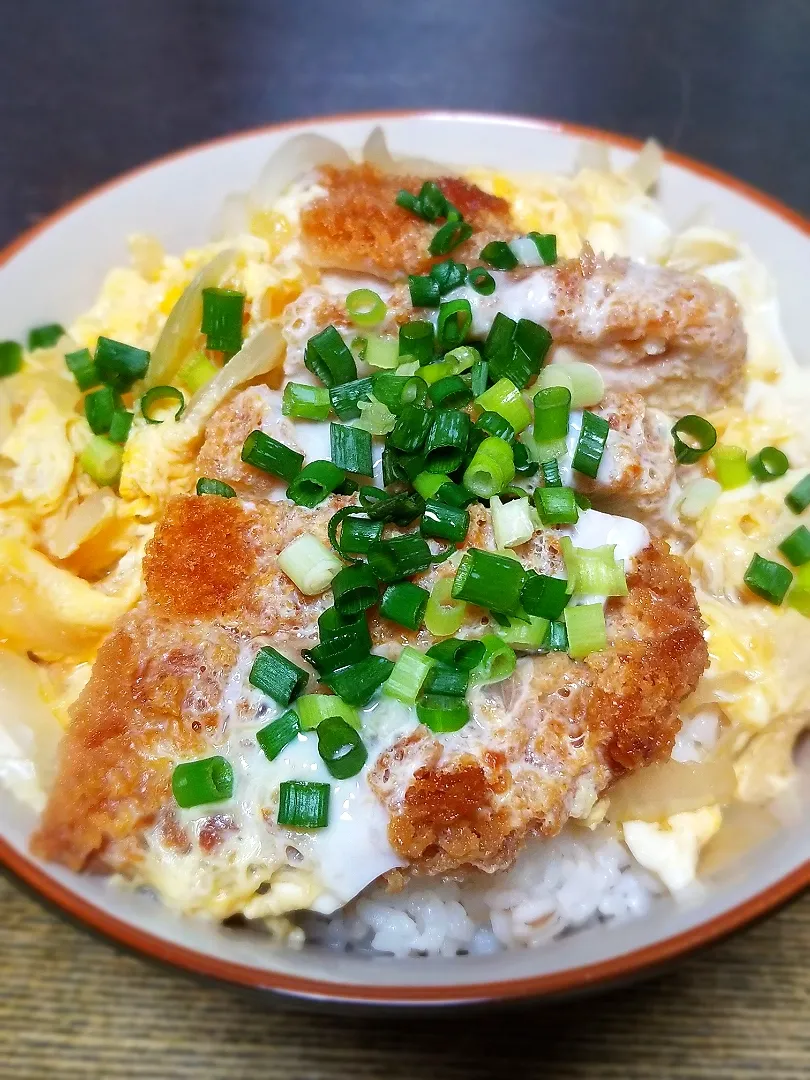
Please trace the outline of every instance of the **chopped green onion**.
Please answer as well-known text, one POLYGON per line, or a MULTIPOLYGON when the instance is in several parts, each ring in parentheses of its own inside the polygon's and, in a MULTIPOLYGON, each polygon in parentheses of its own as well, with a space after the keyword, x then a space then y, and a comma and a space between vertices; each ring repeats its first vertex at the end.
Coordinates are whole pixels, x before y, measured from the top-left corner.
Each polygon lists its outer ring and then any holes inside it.
POLYGON ((409 705, 414 704, 418 697, 428 673, 434 662, 412 647, 404 646, 383 690, 385 694, 409 705))
MULTIPOLYGON (((23 365, 23 351, 20 344, 12 340, 0 341, 0 377, 7 377, 20 371, 23 365)), ((79 388, 83 390, 95 385, 100 381, 93 365, 92 376, 94 381, 90 381, 84 386, 79 383, 79 388)), ((78 353, 68 355, 75 356, 81 355, 78 353)))
POLYGON ((249 674, 249 682, 279 704, 286 706, 303 691, 308 681, 308 674, 272 647, 261 647, 255 658, 249 674))
MULTIPOLYGON (((101 378, 89 351, 85 348, 66 354, 65 359, 66 365, 73 375, 79 389, 84 392, 100 384, 101 378)), ((3 351, 7 345, 15 345, 19 351, 19 365, 13 370, 18 370, 22 362, 22 354, 19 346, 12 342, 0 343, 0 375, 13 373, 4 368, 8 366, 2 362, 3 351)))
POLYGON ((512 619, 509 626, 499 626, 496 631, 497 636, 514 649, 525 652, 536 652, 542 648, 548 634, 549 620, 541 617, 529 616, 527 622, 522 619, 512 619))
POLYGON ((328 418, 331 406, 330 399, 330 391, 323 387, 293 382, 288 382, 284 388, 282 403, 282 415, 290 417, 322 421, 328 418))
POLYGON ((574 524, 578 519, 579 514, 574 491, 570 488, 559 486, 545 486, 535 490, 535 505, 543 525, 547 527, 556 525, 569 524, 574 524))
POLYGON ((295 707, 299 717, 300 726, 303 731, 314 730, 328 717, 338 716, 355 729, 360 729, 360 720, 355 709, 337 696, 322 694, 310 694, 298 697, 295 707))
POLYGON ((442 302, 439 308, 436 335, 440 348, 447 350, 453 349, 463 344, 470 330, 472 323, 472 312, 470 301, 466 299, 455 300, 442 302))
POLYGON ((810 504, 810 474, 808 474, 794 486, 786 496, 784 501, 791 511, 796 514, 802 513, 810 504))
POLYGON ((417 376, 408 377, 385 373, 380 373, 374 377, 374 396, 390 410, 393 414, 398 415, 406 405, 423 405, 427 395, 427 384, 421 377, 417 376))
POLYGON ((507 378, 501 378, 475 400, 483 410, 495 412, 508 422, 515 433, 523 431, 531 421, 531 413, 517 386, 507 378))
POLYGON ((318 618, 318 629, 320 640, 325 641, 331 638, 344 636, 348 634, 362 638, 365 644, 365 653, 371 652, 371 640, 364 614, 348 619, 342 618, 335 607, 331 607, 324 610, 318 618))
POLYGON ((334 693, 350 705, 357 707, 365 706, 390 675, 395 663, 386 657, 378 655, 370 655, 360 661, 324 676, 322 681, 332 689, 334 693))
POLYGON ((50 348, 56 345, 65 334, 64 328, 59 324, 53 323, 34 328, 28 332, 28 350, 33 351, 39 349, 50 348))
POLYGON ((305 352, 305 365, 328 389, 357 379, 357 370, 355 358, 338 331, 332 324, 308 340, 305 352))
POLYGON ((379 611, 382 616, 408 629, 415 631, 419 629, 422 625, 430 593, 416 584, 409 582, 402 582, 388 586, 380 603, 379 611))
POLYGON ((569 600, 568 583, 566 579, 553 577, 530 570, 526 575, 521 590, 520 600, 523 610, 530 616, 540 617, 547 620, 558 620, 569 600))
POLYGON ((535 420, 533 435, 537 442, 547 442, 565 439, 568 432, 570 411, 572 396, 570 391, 564 387, 558 386, 540 390, 534 397, 535 420))
POLYGON ((402 325, 399 331, 399 356, 411 356, 421 365, 428 364, 433 357, 435 332, 432 323, 424 320, 413 320, 402 325))
POLYGON ((496 437, 490 437, 485 439, 476 450, 463 476, 463 482, 465 487, 480 498, 487 499, 498 493, 510 484, 515 474, 513 450, 507 441, 496 437))
POLYGON ((521 442, 516 442, 513 446, 513 454, 516 473, 519 476, 527 477, 535 475, 539 469, 538 463, 530 458, 528 448, 521 442))
POLYGON ((554 620, 549 623, 547 635, 543 643, 543 647, 546 651, 553 652, 567 652, 569 645, 566 625, 563 620, 554 620))
POLYGON ((340 486, 345 479, 345 471, 329 461, 318 460, 309 463, 298 473, 286 490, 286 497, 296 504, 310 509, 320 504, 340 486))
MULTIPOLYGON (((716 480, 706 477, 699 477, 686 486, 677 505, 680 516, 688 520, 696 521, 707 510, 715 503, 722 492, 722 487, 716 480)), ((747 464, 743 457, 743 464, 748 475, 747 464)))
POLYGON ((430 271, 430 277, 438 284, 441 295, 444 295, 458 287, 463 285, 467 276, 467 269, 464 264, 455 262, 452 257, 442 262, 435 264, 430 271))
POLYGON ((111 387, 105 386, 86 395, 84 399, 84 408, 87 421, 94 434, 99 435, 108 433, 115 410, 121 407, 121 398, 111 387))
POLYGON ((438 360, 434 359, 429 363, 419 369, 419 375, 427 385, 428 391, 432 385, 442 380, 455 374, 457 364, 451 360, 448 361, 444 359, 438 360))
POLYGON ((516 666, 516 656, 514 650, 499 637, 494 634, 487 634, 480 639, 486 650, 483 657, 471 674, 471 679, 474 684, 481 685, 487 685, 505 681, 514 673, 516 666))
POLYGON ((401 492, 394 495, 377 489, 370 486, 366 486, 360 490, 360 501, 369 517, 373 520, 392 521, 399 525, 405 526, 409 524, 424 512, 424 500, 415 492, 401 492))
POLYGON ((480 258, 494 268, 500 270, 510 270, 514 268, 518 265, 518 261, 514 253, 511 249, 508 243, 501 241, 491 241, 480 251, 480 258))
POLYGON ((454 409, 436 409, 429 413, 421 413, 427 418, 429 426, 424 444, 426 472, 448 474, 461 467, 467 448, 471 424, 468 414, 454 409))
POLYGON ((596 478, 606 445, 610 429, 607 420, 592 412, 585 411, 582 415, 581 429, 572 461, 572 468, 577 471, 593 479, 596 478))
POLYGON ((197 480, 196 489, 196 494, 200 496, 207 495, 214 495, 226 498, 232 498, 236 497, 236 492, 233 487, 217 479, 201 477, 197 480))
POLYGON ((481 357, 479 352, 475 347, 468 345, 461 345, 443 354, 443 362, 447 364, 452 364, 452 370, 448 373, 458 375, 472 369, 476 362, 481 362, 481 357))
POLYGON ((201 759, 177 765, 173 770, 171 782, 173 796, 178 806, 185 809, 227 800, 234 794, 234 775, 232 767, 224 757, 216 755, 205 759, 201 759))
POLYGON ((578 362, 555 362, 545 367, 539 374, 538 386, 543 389, 561 385, 571 392, 571 408, 578 409, 595 406, 602 400, 605 392, 604 380, 598 369, 590 364, 578 362))
POLYGON ((162 404, 173 401, 177 406, 173 418, 177 421, 185 409, 185 400, 181 390, 171 386, 156 386, 149 389, 140 399, 141 412, 147 422, 153 424, 162 423, 162 420, 153 415, 154 409, 160 409, 162 404))
POLYGON ((466 701, 458 696, 438 694, 429 694, 418 701, 416 705, 417 717, 421 723, 435 733, 447 733, 459 730, 467 724, 470 718, 469 707, 466 701))
POLYGON ((494 495, 490 504, 492 515, 492 524, 496 547, 502 550, 519 546, 531 539, 536 529, 529 510, 529 501, 527 497, 519 497, 504 503, 494 495))
POLYGON ((241 460, 246 463, 291 483, 302 467, 304 456, 266 434, 257 428, 248 435, 241 452, 241 460))
POLYGON ((100 335, 97 342, 94 361, 97 370, 103 382, 121 392, 129 390, 135 382, 143 378, 147 372, 151 353, 100 335))
POLYGON ((488 382, 488 375, 489 365, 487 361, 483 360, 476 360, 473 364, 471 374, 471 388, 474 398, 483 394, 486 389, 488 382))
POLYGON ((433 255, 445 255, 468 240, 472 235, 473 229, 470 224, 462 221, 448 221, 437 230, 429 245, 429 252, 433 255))
POLYGON ((351 291, 346 298, 346 310, 352 322, 356 325, 364 327, 374 326, 384 320, 387 312, 387 306, 380 296, 371 289, 363 288, 351 291))
POLYGON ((449 638, 433 645, 427 652, 427 656, 441 663, 468 673, 478 666, 484 657, 486 650, 484 644, 478 639, 465 639, 449 638))
POLYGON ((222 352, 231 356, 241 349, 245 295, 234 290, 212 287, 202 289, 202 312, 201 331, 206 337, 206 345, 209 350, 222 352))
POLYGON ((310 829, 327 827, 329 822, 330 784, 292 780, 282 782, 279 786, 279 804, 277 818, 278 824, 293 828, 305 828, 310 829))
MULTIPOLYGON (((455 375, 450 375, 439 380, 429 387, 428 394, 434 406, 453 409, 462 407, 472 401, 472 393, 468 384, 462 377, 455 375)), ((430 365, 424 370, 429 371, 430 365)))
POLYGON ((471 548, 464 555, 456 573, 452 588, 452 597, 492 610, 508 614, 519 610, 520 594, 525 572, 520 563, 512 558, 471 548))
POLYGON ((290 709, 266 726, 256 732, 256 741, 269 761, 274 760, 289 743, 295 739, 301 730, 298 716, 294 710, 290 709))
POLYGON ((789 462, 785 453, 773 446, 766 446, 749 460, 748 465, 751 472, 756 479, 762 483, 770 482, 784 475, 789 470, 789 462))
POLYGON ((810 561, 810 531, 804 525, 800 525, 780 543, 779 549, 792 565, 800 566, 810 561))
POLYGON ((558 461, 555 459, 550 460, 544 460, 541 464, 541 470, 545 487, 563 487, 560 474, 558 461))
POLYGON ((449 481, 443 484, 436 494, 439 501, 446 503, 449 505, 464 508, 477 501, 475 496, 460 484, 449 481))
POLYGON ((354 427, 366 432, 370 435, 384 436, 390 433, 396 425, 396 416, 381 402, 373 398, 368 401, 362 400, 358 402, 358 408, 360 415, 359 419, 355 422, 354 427))
POLYGON ((212 360, 202 352, 197 352, 187 358, 177 371, 177 379, 191 394, 195 393, 210 381, 220 370, 212 360))
POLYGON ((623 563, 615 558, 615 545, 605 545, 593 548, 579 548, 574 546, 569 537, 562 537, 560 543, 568 576, 568 589, 571 595, 624 596, 628 594, 628 590, 623 563))
POLYGON ((453 579, 448 577, 438 579, 432 588, 425 614, 425 627, 434 637, 446 637, 455 634, 463 623, 466 615, 467 607, 465 602, 454 599, 452 595, 453 579))
POLYGON ((514 451, 515 432, 510 423, 502 416, 499 413, 491 411, 485 411, 479 417, 475 425, 479 430, 484 432, 488 435, 495 436, 513 445, 513 455, 514 451))
POLYGON ((412 453, 418 451, 424 442, 431 423, 431 414, 422 408, 414 405, 406 405, 401 411, 397 419, 396 424, 388 439, 388 444, 393 447, 404 452, 412 453))
POLYGON ((310 533, 302 533, 288 544, 277 556, 277 566, 288 577, 304 595, 318 595, 328 589, 336 575, 342 568, 342 564, 320 539, 310 533))
POLYGON ((449 482, 449 478, 446 474, 423 472, 417 475, 413 481, 413 486, 418 493, 423 499, 428 500, 434 497, 440 488, 445 484, 449 482))
POLYGON ((432 554, 427 543, 422 537, 415 534, 406 534, 377 542, 369 547, 368 564, 378 579, 386 583, 402 580, 427 569, 432 562, 432 554))
POLYGON ((350 514, 342 520, 342 526, 339 543, 336 549, 342 555, 367 554, 369 546, 374 542, 381 539, 383 530, 383 522, 371 520, 350 514))
POLYGON ((369 366, 381 369, 387 369, 396 368, 399 363, 400 353, 398 339, 392 336, 383 336, 372 334, 367 337, 364 359, 369 366))
POLYGON ((369 567, 363 563, 341 569, 332 582, 332 588, 334 599, 334 606, 340 616, 345 620, 358 615, 376 604, 379 598, 377 582, 369 567))
POLYGON ((426 500, 425 509, 420 525, 420 530, 423 536, 443 539, 458 543, 463 541, 468 531, 470 518, 468 510, 453 507, 436 500, 426 500))
POLYGON ((116 481, 120 473, 122 461, 122 452, 121 447, 114 444, 102 435, 94 435, 79 456, 79 463, 84 472, 88 474, 94 482, 100 486, 113 485, 116 481))
POLYGON ((426 694, 444 694, 459 697, 466 695, 469 681, 469 672, 438 661, 430 668, 422 690, 426 694))
POLYGON ((370 637, 363 629, 364 620, 357 620, 357 622, 348 624, 343 632, 331 635, 310 649, 301 650, 303 658, 315 668, 322 679, 343 668, 359 662, 368 656, 370 637))
POLYGON ((711 450, 711 455, 717 480, 723 490, 732 490, 743 486, 749 482, 751 474, 747 463, 745 450, 740 446, 718 444, 711 450))
POLYGON ((490 295, 495 291, 496 285, 495 280, 489 272, 483 267, 479 266, 469 271, 468 278, 470 284, 475 291, 482 295, 490 295))
POLYGON ((414 213, 428 221, 435 221, 438 217, 446 216, 450 207, 446 198, 436 183, 432 181, 426 181, 422 186, 419 195, 415 196, 406 190, 400 190, 395 199, 396 204, 414 213))
POLYGON ((113 414, 111 421, 108 435, 111 442, 122 445, 126 442, 129 436, 134 419, 134 413, 123 408, 116 408, 113 414))
POLYGON ((373 476, 372 446, 371 435, 360 428, 334 423, 330 423, 330 434, 331 456, 334 465, 346 472, 369 476, 373 476))
POLYGON ((545 265, 553 265, 557 260, 557 238, 555 234, 542 234, 535 231, 527 233, 527 238, 533 242, 540 258, 545 265))
POLYGON ((441 299, 441 293, 439 283, 430 276, 409 275, 408 280, 410 297, 413 307, 437 307, 441 299))
POLYGON ((574 659, 582 659, 592 653, 604 650, 607 646, 607 632, 603 606, 600 602, 566 607, 563 613, 568 641, 568 653, 574 659))
POLYGON ((780 564, 763 558, 755 553, 744 575, 744 582, 753 593, 776 606, 781 605, 793 578, 792 571, 780 564))
POLYGON ((787 599, 787 604, 804 616, 810 618, 810 565, 805 564, 796 574, 794 584, 789 593, 787 599))
POLYGON ((328 717, 317 727, 318 748, 319 754, 331 775, 340 780, 350 778, 360 772, 367 761, 368 753, 358 732, 339 717, 328 717))
POLYGON ((682 464, 691 464, 697 461, 715 446, 717 439, 717 432, 713 425, 703 417, 693 414, 689 414, 676 422, 670 430, 674 441, 675 459, 682 464))
POLYGON ((484 356, 488 360, 501 356, 507 358, 512 354, 514 347, 514 338, 517 327, 517 323, 499 311, 493 321, 484 344, 484 356))

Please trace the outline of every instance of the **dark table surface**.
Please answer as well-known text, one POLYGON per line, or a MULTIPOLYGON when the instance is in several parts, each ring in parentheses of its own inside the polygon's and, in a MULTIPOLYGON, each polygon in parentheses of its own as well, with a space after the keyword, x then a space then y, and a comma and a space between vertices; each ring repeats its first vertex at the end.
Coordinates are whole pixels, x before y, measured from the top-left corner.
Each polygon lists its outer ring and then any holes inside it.
MULTIPOLYGON (((665 144, 725 169, 810 213, 810 4, 805 0, 402 0, 68 0, 5 0, 0 34, 0 244, 89 187, 156 156, 227 132, 296 117, 378 108, 461 108, 555 117, 644 137, 653 133, 665 144)), ((810 1073, 809 897, 758 928, 690 961, 652 984, 584 1004, 522 1015, 466 1021, 337 1020, 273 1014, 222 989, 206 988, 118 954, 58 921, 11 885, 0 884, 0 1073, 3 1077, 240 1078, 447 1077, 696 1078, 806 1078, 810 1073)))

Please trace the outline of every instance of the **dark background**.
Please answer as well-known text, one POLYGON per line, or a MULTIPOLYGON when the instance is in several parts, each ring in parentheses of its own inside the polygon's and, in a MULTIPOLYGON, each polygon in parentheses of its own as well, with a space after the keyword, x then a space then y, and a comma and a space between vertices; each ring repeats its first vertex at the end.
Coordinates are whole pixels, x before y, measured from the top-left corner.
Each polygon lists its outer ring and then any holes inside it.
POLYGON ((0 243, 70 199, 111 176, 164 153, 222 134, 287 118, 378 108, 453 108, 521 113, 565 119, 644 137, 654 134, 666 145, 720 166, 804 211, 810 211, 810 2, 804 0, 297 0, 1 0, 0 33, 0 243))

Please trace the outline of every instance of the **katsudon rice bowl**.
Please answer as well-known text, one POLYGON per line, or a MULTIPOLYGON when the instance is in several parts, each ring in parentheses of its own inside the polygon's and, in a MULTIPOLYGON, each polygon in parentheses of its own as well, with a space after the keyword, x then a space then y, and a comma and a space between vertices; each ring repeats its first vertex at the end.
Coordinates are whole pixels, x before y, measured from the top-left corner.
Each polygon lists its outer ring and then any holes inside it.
POLYGON ((130 263, 109 268, 93 301, 0 347, 0 786, 37 814, 27 857, 62 874, 104 876, 107 892, 140 894, 180 917, 251 936, 251 950, 424 959, 546 949, 582 930, 606 934, 667 904, 694 908, 712 891, 712 875, 796 820, 801 805, 795 752, 810 715, 810 380, 790 353, 770 272, 743 237, 714 223, 711 207, 674 221, 657 199, 663 154, 653 142, 616 165, 603 144, 584 143, 568 171, 550 170, 539 155, 529 171, 454 165, 392 154, 379 127, 357 149, 307 131, 280 143, 260 175, 234 175, 209 239, 183 252, 144 231, 128 236, 130 263))

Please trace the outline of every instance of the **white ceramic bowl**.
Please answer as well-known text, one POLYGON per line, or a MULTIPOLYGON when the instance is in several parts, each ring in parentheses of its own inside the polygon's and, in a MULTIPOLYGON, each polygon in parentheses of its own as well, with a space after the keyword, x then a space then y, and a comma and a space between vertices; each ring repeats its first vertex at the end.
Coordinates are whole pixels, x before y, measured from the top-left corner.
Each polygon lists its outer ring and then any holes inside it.
MULTIPOLYGON (((32 859, 26 848, 34 816, 0 790, 0 859, 12 872, 67 913, 127 947, 185 969, 236 984, 326 1003, 446 1005, 565 994, 629 978, 726 934, 778 906, 810 884, 810 833, 799 825, 785 829, 711 880, 704 899, 689 908, 662 899, 648 917, 620 926, 590 929, 537 950, 450 959, 373 960, 279 948, 263 937, 174 915, 146 896, 114 888, 103 879, 79 876, 32 859)), ((90 305, 108 268, 128 262, 126 238, 133 231, 155 233, 169 251, 180 251, 205 241, 224 194, 250 186, 270 153, 288 136, 302 130, 321 131, 351 148, 359 148, 373 124, 383 123, 393 150, 456 164, 478 164, 518 170, 568 170, 583 136, 612 143, 618 164, 629 160, 638 147, 632 140, 571 126, 511 117, 437 113, 433 114, 373 114, 282 125, 224 139, 158 161, 90 193, 29 232, 0 255, 0 337, 21 337, 29 326, 57 320, 67 323, 90 305)), ((780 290, 785 331, 801 362, 810 364, 806 319, 806 269, 810 263, 810 225, 769 197, 703 165, 669 154, 664 169, 659 193, 670 219, 678 224, 708 203, 718 224, 742 234, 773 273, 780 290)))

